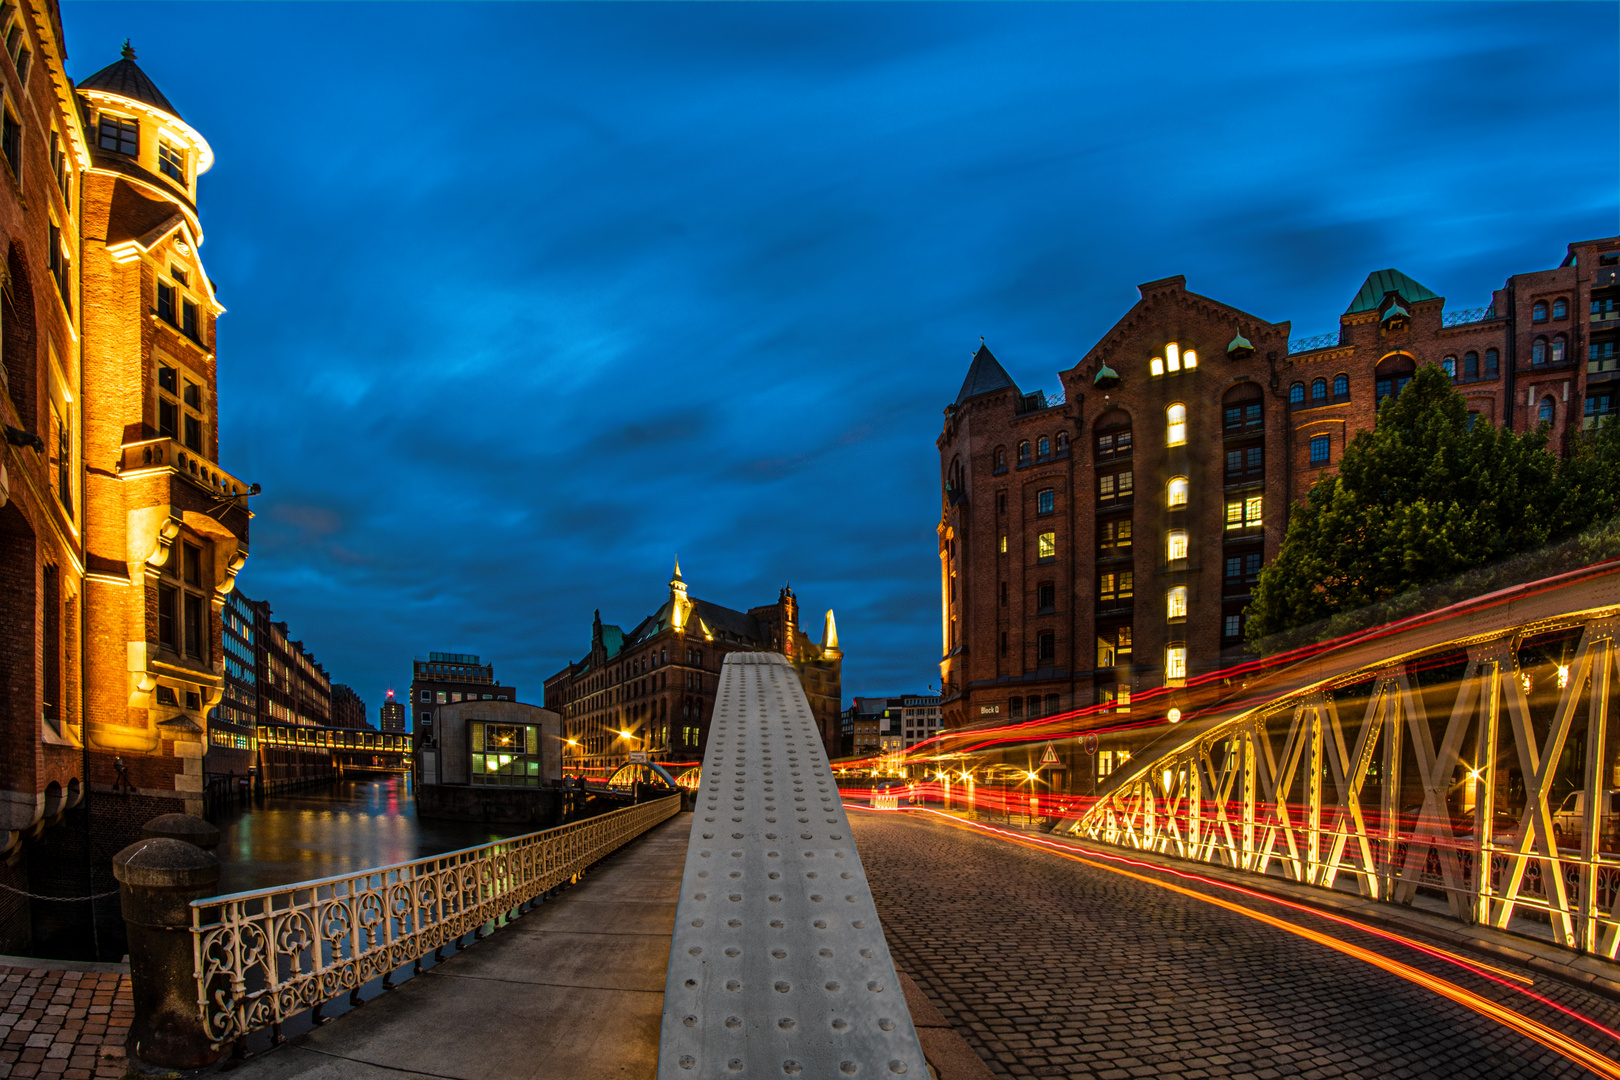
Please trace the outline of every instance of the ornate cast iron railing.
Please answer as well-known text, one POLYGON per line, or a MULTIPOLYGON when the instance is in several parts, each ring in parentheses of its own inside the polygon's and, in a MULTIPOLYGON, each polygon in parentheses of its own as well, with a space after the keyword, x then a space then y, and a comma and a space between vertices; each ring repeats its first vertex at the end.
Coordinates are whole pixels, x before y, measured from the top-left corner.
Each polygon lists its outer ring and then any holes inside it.
POLYGON ((1561 946, 1615 958, 1620 947, 1620 732, 1613 722, 1620 713, 1620 611, 1612 606, 1469 638, 1355 669, 1222 719, 1149 760, 1132 762, 1131 772, 1067 830, 1079 836, 1329 888, 1350 886, 1367 898, 1410 905, 1421 892, 1460 920, 1547 937, 1561 946))
POLYGON ((1288 344, 1288 352, 1292 354, 1319 349, 1338 346, 1341 341, 1341 330, 1334 331, 1309 337, 1290 340, 1288 344))
POLYGON ((270 889, 202 899, 192 903, 195 973, 205 1029, 220 1046, 267 1026, 278 1030, 286 1020, 347 993, 354 1004, 363 985, 381 976, 386 986, 395 971, 494 921, 556 887, 577 879, 589 866, 680 811, 681 798, 677 795, 555 828, 410 862, 270 889))
POLYGON ((1442 325, 1448 327, 1475 323, 1492 320, 1496 318, 1494 306, 1455 310, 1443 312, 1442 325))

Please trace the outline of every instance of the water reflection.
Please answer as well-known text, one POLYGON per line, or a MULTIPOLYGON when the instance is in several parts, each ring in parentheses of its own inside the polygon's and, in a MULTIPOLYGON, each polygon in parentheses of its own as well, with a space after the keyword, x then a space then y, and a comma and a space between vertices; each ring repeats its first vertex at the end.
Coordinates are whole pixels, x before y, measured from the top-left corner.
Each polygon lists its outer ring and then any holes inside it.
POLYGON ((217 853, 222 865, 221 894, 271 887, 420 858, 528 831, 525 827, 418 819, 408 777, 396 777, 341 781, 305 792, 274 797, 259 805, 217 820, 222 835, 217 853))

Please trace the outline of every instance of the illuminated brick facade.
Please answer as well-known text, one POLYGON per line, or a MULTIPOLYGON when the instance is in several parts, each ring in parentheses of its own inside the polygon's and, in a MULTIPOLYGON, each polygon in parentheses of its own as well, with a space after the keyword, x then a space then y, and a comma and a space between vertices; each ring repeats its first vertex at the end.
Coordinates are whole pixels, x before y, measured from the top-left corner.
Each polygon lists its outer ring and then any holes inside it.
POLYGON ((1516 275, 1481 309, 1444 313, 1445 300, 1397 270, 1369 275, 1332 334, 1292 342, 1289 322, 1274 323, 1189 290, 1180 276, 1141 285, 1140 300, 1073 368, 1060 373, 1062 395, 1021 391, 987 348, 980 347, 939 438, 942 493, 939 539, 946 727, 1037 718, 1108 701, 1127 711, 1131 694, 1177 682, 1242 660, 1243 612, 1259 569, 1280 547, 1289 507, 1339 463, 1349 438, 1372 425, 1378 402, 1425 362, 1450 368, 1471 412, 1522 431, 1547 421, 1555 453, 1574 431, 1613 415, 1620 375, 1615 342, 1620 326, 1620 237, 1571 244, 1559 268, 1516 275))
MULTIPOLYGON (((221 700, 223 664, 220 609, 247 554, 249 488, 218 465, 214 320, 221 311, 201 261, 196 179, 212 165, 212 151, 135 64, 133 52, 74 86, 67 81, 56 5, 40 0, 0 11, 7 57, 0 61, 0 219, 8 244, 0 310, 0 419, 6 427, 0 484, 0 845, 28 856, 8 859, 0 880, 19 871, 67 892, 85 892, 91 881, 67 882, 63 866, 87 866, 82 843, 92 837, 91 865, 99 868, 155 812, 201 810, 206 712, 221 700), (84 805, 79 828, 52 826, 84 805)), ((0 911, 0 950, 21 951, 32 933, 26 908, 0 911)))
POLYGON ((740 612, 689 596, 677 564, 667 601, 628 632, 594 617, 591 653, 545 680, 545 706, 562 715, 567 746, 563 769, 600 779, 627 761, 630 752, 647 751, 657 761, 701 761, 724 655, 736 651, 781 652, 797 669, 829 758, 841 756, 841 653, 832 611, 827 612, 819 644, 800 629, 797 599, 791 588, 783 587, 776 603, 740 612))

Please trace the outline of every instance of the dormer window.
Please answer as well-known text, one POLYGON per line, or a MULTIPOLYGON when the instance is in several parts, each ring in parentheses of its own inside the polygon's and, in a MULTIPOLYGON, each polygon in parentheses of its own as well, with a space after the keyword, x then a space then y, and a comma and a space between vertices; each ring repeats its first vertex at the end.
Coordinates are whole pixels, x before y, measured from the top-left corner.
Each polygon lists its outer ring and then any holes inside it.
POLYGON ((99 134, 99 145, 101 149, 137 157, 139 148, 139 128, 137 120, 104 113, 100 117, 99 134))
POLYGON ((186 164, 184 151, 178 150, 165 141, 160 139, 158 152, 159 162, 159 171, 182 186, 186 186, 186 164))

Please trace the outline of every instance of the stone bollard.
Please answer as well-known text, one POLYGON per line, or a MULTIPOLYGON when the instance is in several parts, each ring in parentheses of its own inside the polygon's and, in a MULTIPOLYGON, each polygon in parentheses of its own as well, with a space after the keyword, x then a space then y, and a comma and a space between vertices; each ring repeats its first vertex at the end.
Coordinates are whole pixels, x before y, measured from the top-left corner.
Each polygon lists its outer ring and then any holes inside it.
MULTIPOLYGON (((202 1023, 195 977, 190 900, 215 895, 220 875, 219 860, 196 845, 167 835, 136 841, 112 859, 127 931, 134 1014, 126 1045, 132 1060, 167 1069, 192 1069, 211 1065, 223 1051, 211 1045, 202 1023)), ((188 815, 165 815, 149 825, 188 815)))
POLYGON ((144 839, 167 838, 184 841, 206 850, 217 848, 221 835, 218 828, 204 819, 190 814, 172 813, 156 817, 148 821, 142 827, 141 834, 144 839))

